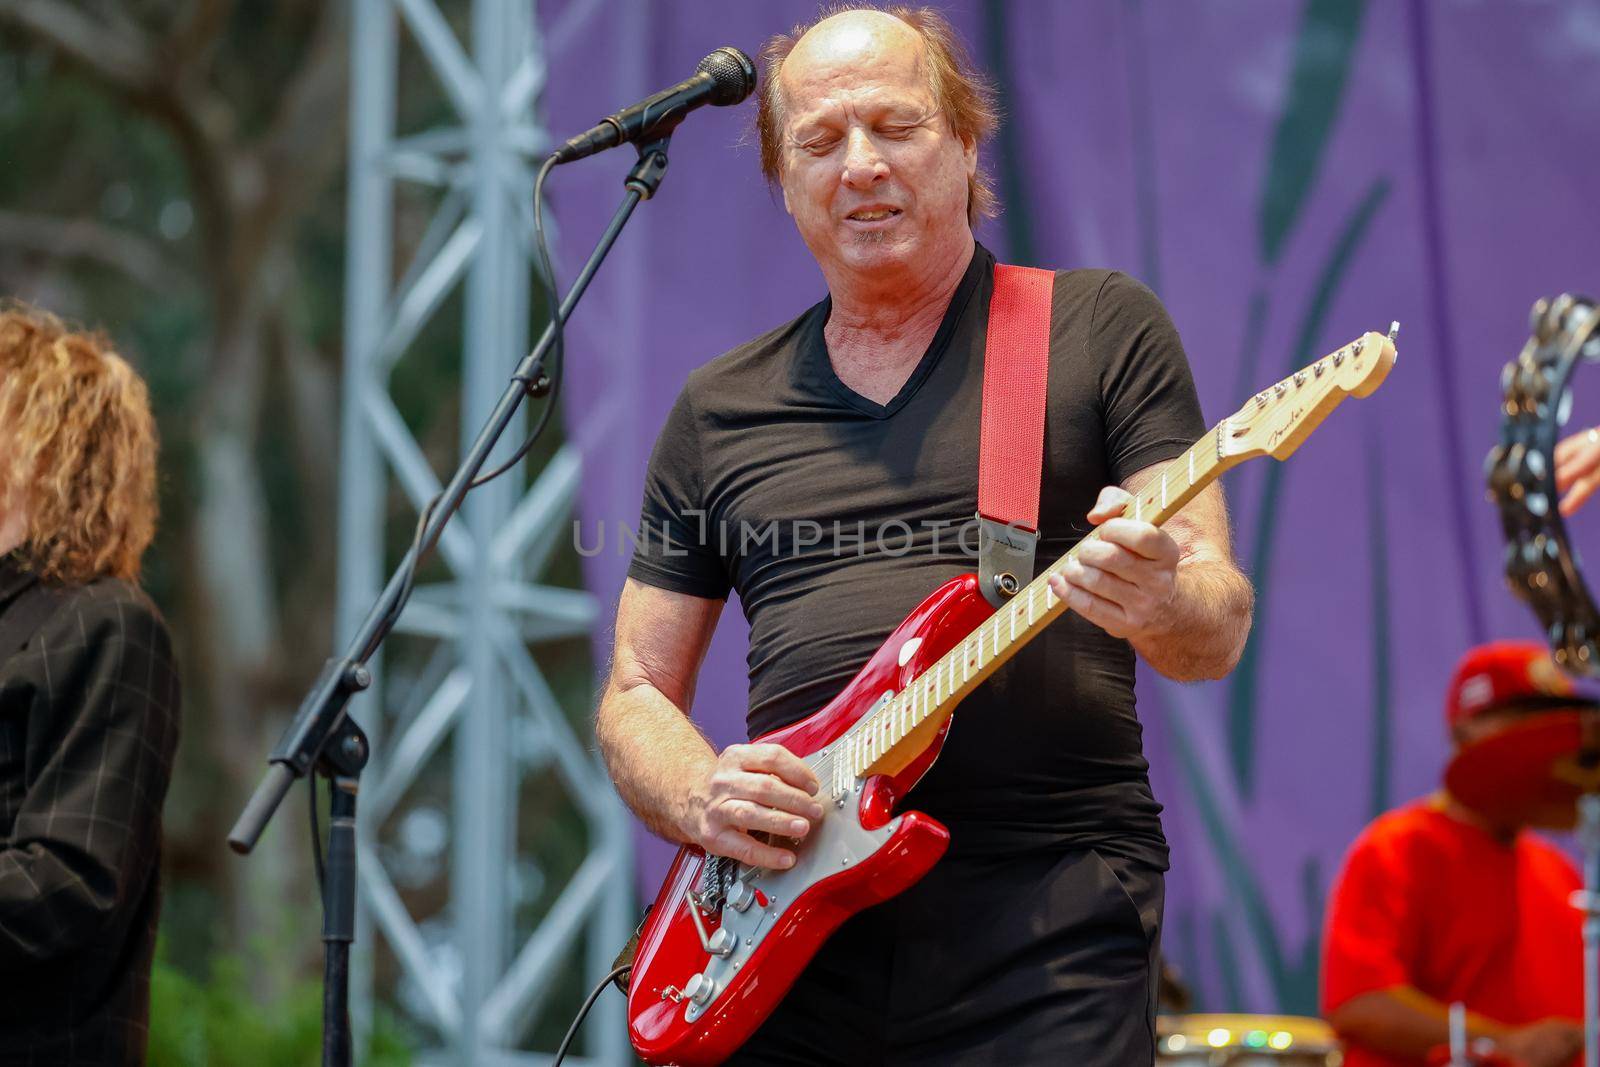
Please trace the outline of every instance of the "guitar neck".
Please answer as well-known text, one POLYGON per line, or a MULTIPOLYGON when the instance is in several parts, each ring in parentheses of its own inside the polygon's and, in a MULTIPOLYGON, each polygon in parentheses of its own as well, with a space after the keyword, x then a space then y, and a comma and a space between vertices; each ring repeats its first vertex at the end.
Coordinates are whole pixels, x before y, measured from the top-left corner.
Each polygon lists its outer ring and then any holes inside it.
MULTIPOLYGON (((1217 425, 1143 487, 1123 514, 1161 526, 1222 473, 1249 458, 1268 456, 1281 460, 1290 455, 1346 396, 1368 396, 1380 386, 1395 363, 1396 322, 1387 337, 1370 332, 1253 396, 1243 407, 1217 425)), ((1092 531, 898 694, 855 723, 829 750, 839 754, 831 760, 836 790, 860 775, 897 773, 924 751, 960 701, 1066 609, 1047 584, 1099 531, 1092 531)))
MULTIPOLYGON (((1048 584, 1098 531, 1091 531, 901 692, 854 725, 834 747, 845 758, 834 765, 848 777, 897 773, 920 753, 962 699, 1067 609, 1048 584)), ((1239 458, 1225 457, 1221 443, 1230 423, 1225 419, 1142 487, 1124 514, 1160 527, 1239 458)))

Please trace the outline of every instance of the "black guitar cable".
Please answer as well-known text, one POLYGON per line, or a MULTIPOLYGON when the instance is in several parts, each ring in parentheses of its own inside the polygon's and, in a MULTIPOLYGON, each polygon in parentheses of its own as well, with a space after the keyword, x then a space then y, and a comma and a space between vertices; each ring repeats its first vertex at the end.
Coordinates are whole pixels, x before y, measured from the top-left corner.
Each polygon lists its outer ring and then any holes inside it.
POLYGON ((624 964, 613 969, 591 992, 574 1019, 558 1048, 552 1061, 552 1067, 559 1067, 567 1053, 583 1021, 606 986, 633 969, 631 964, 624 964))

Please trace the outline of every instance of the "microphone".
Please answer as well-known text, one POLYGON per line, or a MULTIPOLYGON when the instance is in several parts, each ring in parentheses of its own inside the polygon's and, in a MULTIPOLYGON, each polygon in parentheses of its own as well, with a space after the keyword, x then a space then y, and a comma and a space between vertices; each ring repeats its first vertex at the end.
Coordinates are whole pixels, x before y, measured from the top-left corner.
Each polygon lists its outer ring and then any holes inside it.
POLYGON ((648 141, 669 134, 691 111, 704 105, 725 106, 736 104, 747 98, 755 87, 756 75, 753 63, 745 53, 733 47, 722 47, 712 52, 696 66, 696 75, 607 117, 584 133, 567 141, 553 155, 558 163, 567 163, 625 143, 648 141))

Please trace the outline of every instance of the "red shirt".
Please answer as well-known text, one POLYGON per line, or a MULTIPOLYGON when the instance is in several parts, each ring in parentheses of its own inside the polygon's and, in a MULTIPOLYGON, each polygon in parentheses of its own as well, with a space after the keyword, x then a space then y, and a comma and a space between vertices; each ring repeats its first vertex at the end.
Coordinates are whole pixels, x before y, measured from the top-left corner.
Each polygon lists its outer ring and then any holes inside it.
MULTIPOLYGON (((1439 809, 1434 799, 1424 799, 1378 817, 1354 843, 1332 892, 1322 955, 1322 1009, 1325 1016, 1360 993, 1408 985, 1445 1004, 1463 1001, 1469 1010, 1506 1024, 1521 1025, 1554 1015, 1580 1019, 1582 1003, 1581 914, 1569 901, 1581 882, 1574 865, 1551 844, 1525 831, 1509 845, 1439 809)), ((1344 1067, 1412 1067, 1422 1061, 1400 1060, 1353 1045, 1347 1050, 1344 1067)))

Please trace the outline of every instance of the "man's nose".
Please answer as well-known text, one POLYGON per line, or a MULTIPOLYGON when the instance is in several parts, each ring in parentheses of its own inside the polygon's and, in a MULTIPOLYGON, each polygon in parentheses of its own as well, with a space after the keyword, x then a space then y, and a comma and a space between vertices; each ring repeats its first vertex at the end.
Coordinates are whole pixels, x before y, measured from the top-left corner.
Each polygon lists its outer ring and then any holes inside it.
POLYGON ((866 131, 858 128, 848 131, 842 181, 851 188, 867 188, 887 175, 889 169, 887 163, 880 154, 866 131))

